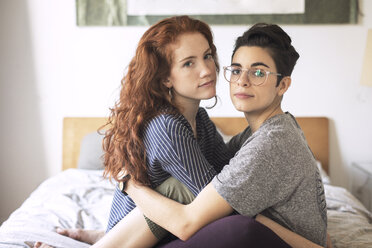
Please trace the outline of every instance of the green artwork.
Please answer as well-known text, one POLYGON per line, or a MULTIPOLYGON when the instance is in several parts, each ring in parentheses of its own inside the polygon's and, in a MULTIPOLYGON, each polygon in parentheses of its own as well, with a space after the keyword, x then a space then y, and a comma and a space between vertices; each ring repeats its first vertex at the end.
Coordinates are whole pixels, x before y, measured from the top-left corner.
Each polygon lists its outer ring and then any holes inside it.
POLYGON ((283 1, 269 0, 264 0, 268 8, 261 10, 257 10, 255 6, 261 5, 264 3, 256 0, 249 1, 245 0, 231 2, 224 0, 147 0, 108 0, 76 0, 77 20, 77 26, 115 26, 138 25, 151 25, 164 18, 175 15, 186 14, 190 16, 204 21, 212 25, 243 25, 261 22, 284 24, 357 24, 359 12, 358 0, 287 0, 283 1), (206 10, 213 11, 206 13, 188 12, 191 3, 195 10, 204 3, 212 8, 200 7, 200 12, 206 10), (239 8, 239 4, 244 5, 253 5, 245 12, 239 8), (295 9, 287 13, 285 9, 295 9), (230 3, 237 3, 233 7, 230 3), (294 4, 298 7, 293 8, 294 4))
POLYGON ((127 25, 127 21, 126 0, 76 0, 77 22, 77 26, 123 26, 127 25))

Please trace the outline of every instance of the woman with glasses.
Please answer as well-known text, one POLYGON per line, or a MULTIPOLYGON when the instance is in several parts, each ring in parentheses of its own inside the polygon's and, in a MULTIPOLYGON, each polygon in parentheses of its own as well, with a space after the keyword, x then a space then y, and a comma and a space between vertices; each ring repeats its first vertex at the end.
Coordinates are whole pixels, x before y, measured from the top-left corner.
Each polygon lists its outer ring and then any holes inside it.
POLYGON ((149 29, 142 38, 124 81, 120 101, 113 110, 111 120, 114 125, 108 132, 105 139, 105 154, 106 173, 121 182, 115 193, 109 221, 108 233, 102 238, 103 233, 81 231, 76 238, 74 231, 64 229, 60 233, 86 242, 95 243, 93 247, 151 247, 166 235, 166 231, 144 217, 124 190, 130 174, 128 191, 144 213, 169 231, 187 242, 177 240, 164 245, 171 247, 244 247, 248 244, 260 246, 290 247, 283 239, 293 246, 305 243, 316 246, 309 241, 277 224, 272 219, 317 243, 323 244, 323 237, 318 237, 324 228, 323 223, 295 220, 301 215, 315 210, 314 218, 317 222, 322 207, 311 200, 300 201, 321 185, 313 183, 301 173, 294 166, 305 167, 307 173, 315 173, 316 166, 303 138, 292 117, 282 112, 280 106, 281 98, 290 85, 290 75, 298 55, 290 44, 290 38, 277 26, 255 26, 238 40, 232 58, 232 65, 224 68, 225 78, 230 82, 231 98, 236 108, 244 113, 250 125, 245 131, 231 140, 227 150, 204 110, 199 108, 200 100, 215 97, 216 72, 218 68, 215 49, 210 31, 204 23, 185 17, 175 17, 160 22, 149 29), (283 48, 270 49, 271 41, 262 48, 260 44, 251 45, 245 38, 265 28, 269 39, 273 28, 279 39, 287 39, 290 56, 280 54, 277 61, 271 54, 279 53, 283 48), (283 154, 282 138, 287 143, 285 149, 291 149, 293 145, 302 149, 294 149, 290 154, 300 152, 302 159, 292 166, 284 167, 293 161, 283 154), (153 192, 151 188, 156 188, 160 192, 185 204, 195 199, 190 205, 181 205, 153 192), (257 215, 257 219, 237 215, 221 218, 232 213, 234 209, 241 214, 252 217, 257 215), (301 213, 291 212, 288 208, 296 208, 307 208, 301 213), (220 170, 240 147, 241 149, 224 169, 220 170), (294 138, 289 138, 285 132, 295 130, 294 138), (128 152, 133 147, 139 147, 138 153, 128 152), (128 175, 122 177, 122 163, 128 175), (147 164, 140 157, 145 151, 147 164), (147 73, 138 76, 138 70, 147 73), (144 97, 155 98, 150 102, 144 97), (303 230, 303 223, 310 230, 303 230), (132 180, 140 184, 134 187, 132 180), (319 232, 313 235, 313 227, 319 232), (281 62, 289 65, 280 67, 281 62), (148 85, 141 81, 148 79, 148 85), (150 53, 141 58, 142 53, 150 53), (212 221, 208 227, 201 228, 212 221), (309 160, 303 166, 303 160, 309 160), (146 123, 141 129, 141 123, 146 123), (283 62, 283 58, 290 60, 283 62), (153 110, 147 113, 146 109, 153 110))

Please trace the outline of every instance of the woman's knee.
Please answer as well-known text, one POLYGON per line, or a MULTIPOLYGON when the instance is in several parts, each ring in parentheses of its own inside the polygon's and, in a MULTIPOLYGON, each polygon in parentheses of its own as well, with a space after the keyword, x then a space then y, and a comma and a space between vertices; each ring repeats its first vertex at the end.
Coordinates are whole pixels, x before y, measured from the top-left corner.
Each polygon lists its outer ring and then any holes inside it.
POLYGON ((162 184, 155 188, 156 191, 165 196, 168 198, 172 199, 183 204, 187 204, 193 201, 195 197, 192 193, 185 185, 175 178, 174 177, 170 177, 166 180, 162 183, 162 184))

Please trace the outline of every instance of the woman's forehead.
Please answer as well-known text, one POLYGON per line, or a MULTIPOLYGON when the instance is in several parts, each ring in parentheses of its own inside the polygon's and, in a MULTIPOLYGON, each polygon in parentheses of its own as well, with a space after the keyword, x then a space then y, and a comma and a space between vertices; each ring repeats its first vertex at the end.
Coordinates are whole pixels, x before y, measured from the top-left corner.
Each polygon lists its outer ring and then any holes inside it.
POLYGON ((173 54, 173 58, 177 58, 181 59, 184 57, 200 55, 198 54, 203 53, 209 48, 209 44, 206 38, 201 34, 197 32, 193 33, 186 33, 182 34, 178 37, 177 38, 175 42, 170 45, 171 50, 173 54))
POLYGON ((271 55, 267 49, 255 46, 240 46, 242 47, 238 48, 234 55, 232 59, 232 64, 239 64, 244 67, 250 67, 255 64, 259 63, 263 63, 267 65, 271 68, 274 66, 275 68, 275 63, 271 55))

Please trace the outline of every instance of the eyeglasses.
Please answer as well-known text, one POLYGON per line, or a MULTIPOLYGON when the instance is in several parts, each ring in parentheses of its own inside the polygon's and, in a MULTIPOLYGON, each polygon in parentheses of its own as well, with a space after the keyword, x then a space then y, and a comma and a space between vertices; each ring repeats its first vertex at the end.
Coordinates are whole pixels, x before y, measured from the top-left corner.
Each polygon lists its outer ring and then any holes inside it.
POLYGON ((235 66, 225 66, 223 67, 224 71, 224 76, 227 81, 231 83, 236 83, 244 72, 247 72, 247 76, 249 81, 252 85, 258 86, 264 84, 270 74, 278 76, 283 76, 279 73, 271 72, 264 69, 260 69, 254 68, 245 69, 235 66))

